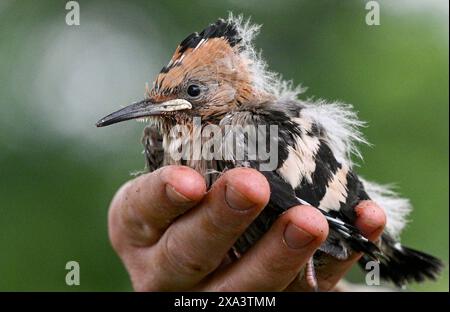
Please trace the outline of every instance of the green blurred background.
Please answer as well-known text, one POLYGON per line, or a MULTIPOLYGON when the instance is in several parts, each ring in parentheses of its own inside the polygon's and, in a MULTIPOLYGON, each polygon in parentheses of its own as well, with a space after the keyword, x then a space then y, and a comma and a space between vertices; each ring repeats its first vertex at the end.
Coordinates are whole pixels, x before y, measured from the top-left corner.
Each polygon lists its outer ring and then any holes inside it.
MULTIPOLYGON (((244 14, 264 26, 256 44, 262 50, 272 69, 309 88, 304 97, 313 96, 352 103, 369 126, 364 132, 374 147, 362 147, 365 159, 359 171, 364 177, 383 183, 395 183, 401 194, 410 198, 415 207, 410 223, 403 235, 403 242, 441 257, 448 263, 449 246, 448 103, 448 1, 381 1, 381 26, 365 25, 365 1, 238 1, 79 1, 81 9, 81 26, 65 25, 65 1, 15 1, 1 0, 0 9, 0 290, 87 290, 104 291, 132 290, 126 272, 109 245, 106 225, 108 204, 118 187, 131 177, 130 172, 143 169, 140 141, 143 124, 131 122, 97 130, 93 125, 102 116, 143 96, 145 81, 150 82, 162 66, 166 64, 177 44, 189 33, 198 30, 230 11, 244 14), (65 285, 65 263, 71 260, 79 261, 81 268, 81 286, 71 287, 65 285)), ((412 286, 416 290, 448 291, 448 268, 438 282, 412 286)), ((362 281, 362 274, 356 268, 348 277, 354 281, 362 281)))

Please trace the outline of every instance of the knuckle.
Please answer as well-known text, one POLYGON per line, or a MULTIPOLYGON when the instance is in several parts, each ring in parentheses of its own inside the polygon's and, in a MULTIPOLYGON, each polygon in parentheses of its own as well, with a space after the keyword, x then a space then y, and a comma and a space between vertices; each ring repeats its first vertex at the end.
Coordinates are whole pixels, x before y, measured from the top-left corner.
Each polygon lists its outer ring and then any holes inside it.
POLYGON ((152 225, 148 224, 142 213, 137 197, 136 186, 135 180, 131 180, 124 184, 119 190, 115 196, 110 206, 108 213, 108 231, 111 244, 115 251, 119 253, 131 247, 149 246, 156 242, 160 235, 160 230, 152 225))
POLYGON ((119 211, 129 199, 130 189, 132 188, 133 184, 133 180, 131 180, 122 185, 116 193, 111 202, 109 209, 110 213, 114 214, 118 213, 118 209, 119 211))

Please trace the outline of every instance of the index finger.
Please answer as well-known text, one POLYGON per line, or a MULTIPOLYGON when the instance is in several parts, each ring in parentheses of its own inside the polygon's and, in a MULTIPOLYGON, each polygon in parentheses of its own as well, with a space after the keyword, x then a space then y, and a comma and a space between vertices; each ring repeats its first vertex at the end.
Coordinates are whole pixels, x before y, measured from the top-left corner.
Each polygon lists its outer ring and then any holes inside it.
POLYGON ((111 204, 109 212, 109 235, 114 248, 118 251, 133 246, 149 246, 155 243, 174 219, 196 205, 206 193, 206 186, 203 177, 193 169, 182 166, 167 166, 148 174, 143 175, 125 184, 116 194, 111 204))

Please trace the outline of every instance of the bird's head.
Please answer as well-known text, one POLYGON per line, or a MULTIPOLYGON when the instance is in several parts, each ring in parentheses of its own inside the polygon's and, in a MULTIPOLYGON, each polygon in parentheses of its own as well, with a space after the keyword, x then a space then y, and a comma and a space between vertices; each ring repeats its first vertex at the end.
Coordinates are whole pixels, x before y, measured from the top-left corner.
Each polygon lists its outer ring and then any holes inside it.
POLYGON ((268 100, 272 96, 268 88, 275 76, 266 70, 266 66, 254 49, 252 44, 252 40, 260 26, 253 25, 239 17, 230 16, 227 20, 220 19, 200 32, 191 34, 179 44, 171 60, 161 71, 157 76, 151 89, 146 91, 146 99, 132 104, 105 117, 98 122, 96 126, 104 126, 126 120, 140 118, 162 119, 175 121, 196 116, 206 120, 220 119, 225 114, 240 106, 268 100))

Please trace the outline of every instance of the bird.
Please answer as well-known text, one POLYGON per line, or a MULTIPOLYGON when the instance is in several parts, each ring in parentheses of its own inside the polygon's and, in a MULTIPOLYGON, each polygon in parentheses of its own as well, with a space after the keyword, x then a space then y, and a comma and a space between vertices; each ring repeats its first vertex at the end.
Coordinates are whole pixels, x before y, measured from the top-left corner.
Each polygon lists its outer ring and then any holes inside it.
POLYGON ((400 235, 411 207, 408 200, 400 197, 391 188, 365 180, 355 172, 358 166, 354 159, 363 159, 357 146, 368 143, 360 130, 366 125, 359 118, 351 105, 338 102, 329 103, 323 100, 301 99, 305 89, 285 80, 278 74, 268 69, 268 65, 254 45, 254 39, 261 27, 242 16, 230 13, 228 17, 219 19, 199 32, 192 33, 179 44, 169 62, 157 75, 151 88, 146 87, 145 98, 104 117, 97 122, 97 128, 136 118, 147 123, 142 139, 147 171, 151 172, 166 165, 182 165, 191 167, 204 176, 208 188, 227 170, 240 167, 254 168, 262 173, 269 183, 271 194, 267 205, 231 248, 234 255, 240 257, 265 234, 279 215, 294 206, 304 204, 317 208, 325 217, 329 225, 328 237, 307 264, 303 273, 312 289, 318 290, 315 271, 326 255, 342 260, 347 259, 352 253, 359 252, 363 254, 359 262, 363 268, 370 261, 375 261, 379 266, 380 277, 401 288, 409 283, 437 279, 444 263, 434 256, 405 246, 400 243, 400 235), (372 199, 383 208, 387 217, 387 223, 379 241, 371 242, 354 226, 356 218, 355 208, 360 201, 372 199), (205 137, 218 132, 218 144, 204 153, 205 143, 195 145, 196 138, 203 138, 203 130, 210 129, 205 137))

